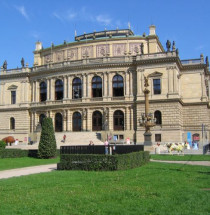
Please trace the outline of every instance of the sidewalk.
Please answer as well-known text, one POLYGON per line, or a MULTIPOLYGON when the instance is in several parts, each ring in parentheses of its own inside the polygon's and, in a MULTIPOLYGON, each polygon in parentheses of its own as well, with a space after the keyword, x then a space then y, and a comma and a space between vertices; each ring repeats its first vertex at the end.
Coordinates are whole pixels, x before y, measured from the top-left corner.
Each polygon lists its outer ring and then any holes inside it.
POLYGON ((160 160, 156 160, 150 159, 151 162, 156 162, 171 163, 181 164, 192 165, 206 166, 210 166, 210 161, 172 161, 160 160))
MULTIPOLYGON (((36 174, 41 173, 50 172, 57 169, 57 164, 47 164, 49 165, 44 165, 36 166, 21 168, 6 170, 0 171, 0 179, 5 179, 13 177, 17 177, 27 175, 36 174)), ((149 161, 154 162, 172 163, 180 164, 193 165, 207 166, 210 166, 210 161, 172 161, 158 160, 154 160, 152 159, 149 161)))
POLYGON ((8 170, 0 171, 0 179, 4 179, 13 177, 17 177, 27 175, 35 174, 39 173, 50 172, 57 169, 57 164, 47 164, 49 165, 44 165, 28 167, 23 168, 13 169, 8 170))

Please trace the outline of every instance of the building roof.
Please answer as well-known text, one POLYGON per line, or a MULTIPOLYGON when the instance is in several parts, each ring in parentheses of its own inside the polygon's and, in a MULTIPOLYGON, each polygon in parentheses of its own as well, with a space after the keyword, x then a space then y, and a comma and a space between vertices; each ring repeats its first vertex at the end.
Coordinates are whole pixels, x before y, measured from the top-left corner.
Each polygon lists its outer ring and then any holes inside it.
POLYGON ((118 29, 114 30, 106 30, 98 32, 88 33, 89 34, 84 33, 84 34, 79 36, 75 36, 75 41, 79 41, 84 40, 91 39, 93 40, 99 38, 106 38, 117 37, 121 36, 119 37, 124 37, 133 36, 134 34, 132 30, 130 29, 118 29))

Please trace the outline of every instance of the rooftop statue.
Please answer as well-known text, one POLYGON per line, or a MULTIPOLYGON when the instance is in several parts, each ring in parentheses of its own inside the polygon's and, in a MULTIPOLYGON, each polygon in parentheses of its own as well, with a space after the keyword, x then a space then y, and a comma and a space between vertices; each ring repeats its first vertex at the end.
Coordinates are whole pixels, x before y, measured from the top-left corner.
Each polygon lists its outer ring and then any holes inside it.
POLYGON ((25 63, 24 58, 22 56, 21 63, 23 69, 25 65, 25 63))
POLYGON ((7 61, 5 60, 3 64, 3 69, 6 70, 7 70, 7 61))
POLYGON ((141 54, 144 54, 144 44, 142 42, 140 46, 141 50, 141 54))
POLYGON ((171 43, 168 39, 166 43, 167 51, 168 52, 169 52, 171 47, 171 43))
POLYGON ((175 41, 173 41, 172 50, 175 51, 176 50, 175 41))
POLYGON ((208 56, 206 56, 206 63, 207 67, 209 67, 209 63, 208 56))
POLYGON ((144 86, 147 87, 149 86, 148 79, 148 77, 144 76, 144 86))

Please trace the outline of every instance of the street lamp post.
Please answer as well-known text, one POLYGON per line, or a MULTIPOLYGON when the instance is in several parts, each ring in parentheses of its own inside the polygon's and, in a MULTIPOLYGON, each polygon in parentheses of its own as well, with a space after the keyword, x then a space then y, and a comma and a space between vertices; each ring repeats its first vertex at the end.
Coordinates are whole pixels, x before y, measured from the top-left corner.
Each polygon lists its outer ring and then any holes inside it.
POLYGON ((145 100, 145 113, 142 113, 141 115, 140 122, 140 126, 141 126, 145 127, 144 140, 144 145, 147 146, 152 146, 151 136, 152 136, 150 129, 150 128, 155 126, 156 124, 156 120, 153 116, 153 114, 149 112, 149 95, 150 91, 148 89, 149 84, 148 81, 148 77, 144 77, 144 84, 145 88, 143 92, 144 92, 145 100))

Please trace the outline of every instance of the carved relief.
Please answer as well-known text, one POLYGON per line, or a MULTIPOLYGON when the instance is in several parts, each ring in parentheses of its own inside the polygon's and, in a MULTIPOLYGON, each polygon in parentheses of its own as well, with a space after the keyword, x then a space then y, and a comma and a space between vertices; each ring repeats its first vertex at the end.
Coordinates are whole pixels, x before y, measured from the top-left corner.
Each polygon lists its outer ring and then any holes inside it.
POLYGON ((67 57, 68 59, 74 61, 72 60, 77 60, 78 58, 78 52, 77 48, 73 48, 75 49, 71 49, 67 50, 67 57))
POLYGON ((64 60, 64 51, 60 51, 56 52, 56 62, 59 62, 64 60))
POLYGON ((98 57, 102 57, 106 56, 107 53, 109 53, 109 45, 99 45, 97 46, 96 47, 96 56, 98 57))
POLYGON ((132 55, 136 55, 140 53, 140 48, 141 44, 139 43, 130 43, 129 46, 129 51, 131 54, 132 55))
POLYGON ((124 55, 125 51, 125 44, 113 44, 113 56, 120 56, 124 55))
POLYGON ((92 58, 93 56, 93 46, 85 46, 87 47, 82 47, 81 53, 82 51, 82 57, 87 57, 92 58))
POLYGON ((52 60, 52 55, 50 53, 49 55, 45 55, 44 58, 44 64, 50 63, 52 60))

